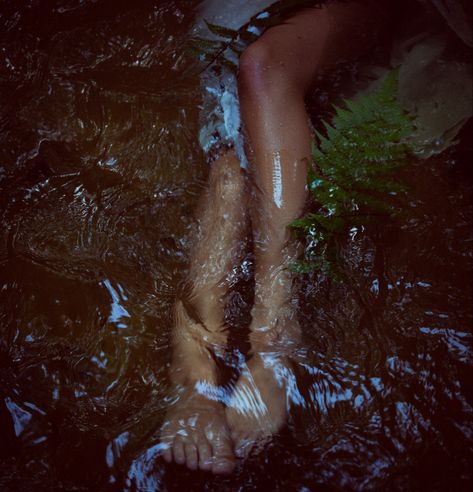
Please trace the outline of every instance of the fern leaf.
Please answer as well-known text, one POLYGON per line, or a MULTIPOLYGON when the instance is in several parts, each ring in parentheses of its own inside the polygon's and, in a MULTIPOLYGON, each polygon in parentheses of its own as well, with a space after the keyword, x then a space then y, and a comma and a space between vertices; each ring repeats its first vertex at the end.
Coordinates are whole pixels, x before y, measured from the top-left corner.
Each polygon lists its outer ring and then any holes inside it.
POLYGON ((209 22, 205 20, 205 23, 210 31, 217 36, 225 38, 234 39, 238 36, 238 31, 225 27, 215 24, 209 22))
POLYGON ((306 234, 306 249, 301 269, 305 271, 312 265, 324 270, 336 268, 338 250, 337 243, 344 232, 355 226, 365 225, 376 217, 392 216, 397 210, 391 201, 392 196, 405 191, 404 185, 388 178, 405 163, 409 154, 413 151, 406 142, 413 129, 412 122, 397 101, 397 70, 393 70, 373 93, 345 101, 344 108, 334 106, 334 116, 330 122, 323 122, 324 133, 316 132, 316 143, 312 147, 313 166, 309 166, 308 177, 309 188, 318 206, 317 213, 308 214, 295 222, 295 227, 306 234), (321 267, 322 260, 326 267, 321 267))

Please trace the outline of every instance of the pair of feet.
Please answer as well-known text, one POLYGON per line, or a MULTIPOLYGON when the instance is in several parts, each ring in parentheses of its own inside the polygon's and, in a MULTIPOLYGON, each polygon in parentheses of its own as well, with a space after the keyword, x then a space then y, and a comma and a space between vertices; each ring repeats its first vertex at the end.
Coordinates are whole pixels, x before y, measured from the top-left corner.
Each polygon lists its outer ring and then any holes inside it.
MULTIPOLYGON (((288 411, 286 385, 290 368, 287 356, 276 350, 265 350, 264 344, 255 343, 256 349, 248 363, 244 363, 237 384, 229 396, 215 384, 216 378, 215 367, 209 369, 209 360, 205 353, 205 349, 196 350, 196 346, 199 342, 191 338, 178 341, 182 363, 173 367, 173 371, 184 372, 180 377, 184 389, 178 401, 167 412, 161 431, 161 442, 163 446, 163 456, 166 461, 185 465, 192 470, 199 469, 217 474, 227 474, 232 472, 239 459, 245 459, 254 447, 261 445, 282 428, 286 421, 288 411)), ((180 323, 186 323, 186 330, 192 331, 192 324, 197 323, 181 313, 180 323)))

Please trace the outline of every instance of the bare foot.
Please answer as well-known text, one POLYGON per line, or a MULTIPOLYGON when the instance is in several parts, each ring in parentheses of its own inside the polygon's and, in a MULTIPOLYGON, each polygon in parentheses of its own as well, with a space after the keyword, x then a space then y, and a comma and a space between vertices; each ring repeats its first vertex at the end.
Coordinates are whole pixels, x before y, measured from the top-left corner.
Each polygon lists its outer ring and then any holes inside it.
POLYGON ((216 384, 216 370, 213 354, 222 350, 227 339, 223 331, 215 326, 213 330, 210 323, 203 324, 198 315, 192 316, 182 302, 178 301, 175 307, 175 325, 173 331, 173 357, 170 373, 171 380, 179 387, 184 388, 179 401, 168 410, 161 429, 161 442, 164 448, 163 457, 168 462, 174 461, 179 464, 184 464, 193 471, 198 468, 218 474, 230 473, 236 464, 232 449, 232 443, 224 412, 224 407, 219 401, 222 397, 216 384))
POLYGON ((192 470, 200 469, 206 471, 210 471, 215 474, 227 474, 232 472, 235 466, 235 459, 232 451, 233 447, 222 404, 211 400, 189 388, 179 402, 169 410, 161 430, 161 443, 166 446, 163 452, 164 459, 169 463, 174 460, 176 463, 185 465, 192 470))
POLYGON ((274 352, 267 352, 254 355, 242 372, 226 410, 226 416, 234 446, 235 455, 241 458, 246 458, 253 447, 264 443, 284 426, 287 418, 287 396, 286 387, 287 373, 290 369, 286 358, 274 352))

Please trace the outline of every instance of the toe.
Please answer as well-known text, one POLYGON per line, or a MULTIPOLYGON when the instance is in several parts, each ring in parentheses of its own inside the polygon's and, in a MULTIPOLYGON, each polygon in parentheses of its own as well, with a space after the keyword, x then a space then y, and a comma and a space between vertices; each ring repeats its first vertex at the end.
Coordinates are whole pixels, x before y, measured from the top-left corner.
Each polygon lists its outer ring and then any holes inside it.
POLYGON ((185 448, 186 462, 188 468, 192 470, 196 470, 198 466, 198 459, 197 450, 195 444, 191 443, 186 443, 184 447, 185 448))
POLYGON ((161 429, 160 441, 162 446, 162 455, 165 461, 169 463, 172 461, 172 443, 173 439, 172 435, 169 431, 169 422, 166 422, 161 429))
POLYGON ((172 462, 172 451, 171 447, 169 443, 163 443, 163 448, 162 455, 165 461, 168 463, 172 462))
POLYGON ((219 461, 215 460, 212 466, 212 473, 216 474, 217 475, 227 475, 233 472, 233 471, 235 467, 235 461, 232 459, 220 459, 219 461))
POLYGON ((186 460, 185 455, 184 445, 182 440, 179 436, 174 440, 173 449, 173 453, 175 462, 179 464, 184 464, 186 460))
POLYGON ((227 474, 232 472, 235 466, 235 459, 234 455, 232 451, 232 444, 230 439, 228 435, 224 434, 216 437, 212 444, 213 457, 212 472, 216 474, 227 474))
POLYGON ((210 471, 212 468, 213 459, 212 458, 212 449, 210 445, 207 440, 202 440, 198 442, 199 465, 200 469, 206 471, 210 471))
POLYGON ((235 454, 238 458, 245 459, 247 458, 253 446, 254 446, 255 440, 247 436, 243 437, 240 437, 235 440, 235 454))

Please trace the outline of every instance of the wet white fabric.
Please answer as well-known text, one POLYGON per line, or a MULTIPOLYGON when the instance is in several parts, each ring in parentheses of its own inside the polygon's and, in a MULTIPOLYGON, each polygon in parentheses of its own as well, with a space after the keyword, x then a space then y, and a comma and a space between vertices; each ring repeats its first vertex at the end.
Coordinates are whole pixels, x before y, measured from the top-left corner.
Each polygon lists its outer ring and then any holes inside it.
POLYGON ((195 26, 196 34, 210 38, 216 38, 208 30, 205 24, 205 21, 225 27, 233 29, 237 29, 250 20, 251 17, 273 4, 276 0, 205 0, 199 5, 197 20, 195 26))
MULTIPOLYGON (((247 159, 245 155, 243 137, 241 131, 240 111, 238 97, 236 75, 225 67, 221 67, 220 73, 208 68, 201 76, 201 82, 203 97, 201 112, 201 126, 199 134, 199 141, 202 148, 207 154, 216 144, 228 145, 234 148, 242 167, 247 168, 247 159)), ((208 28, 204 21, 237 30, 254 16, 272 4, 276 0, 205 0, 199 7, 192 35, 207 39, 219 39, 208 28)), ((225 55, 238 65, 238 59, 230 52, 225 55)))

